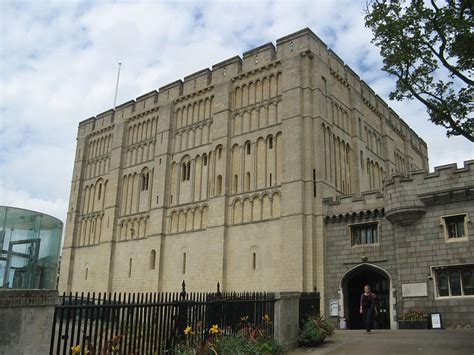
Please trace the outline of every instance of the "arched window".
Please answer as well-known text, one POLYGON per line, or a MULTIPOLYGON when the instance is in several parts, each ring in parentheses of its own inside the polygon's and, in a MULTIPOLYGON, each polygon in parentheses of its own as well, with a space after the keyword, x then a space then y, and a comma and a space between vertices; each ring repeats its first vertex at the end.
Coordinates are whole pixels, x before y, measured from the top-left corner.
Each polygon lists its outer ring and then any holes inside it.
POLYGON ((89 279, 88 278, 88 267, 86 267, 85 272, 85 280, 89 279))
POLYGON ((271 135, 268 139, 268 149, 273 149, 273 138, 271 135))
POLYGON ((102 190, 102 184, 100 183, 98 187, 98 200, 102 199, 101 198, 102 190))
POLYGON ((246 142, 245 144, 246 154, 249 155, 251 154, 251 144, 250 142, 246 142))
POLYGON ((129 264, 128 277, 131 278, 132 272, 132 258, 129 259, 129 264))
POLYGON ((245 191, 250 191, 250 183, 251 179, 250 172, 247 172, 246 174, 246 178, 245 191))
POLYGON ((218 149, 218 159, 222 159, 222 153, 223 149, 221 145, 218 149))
POLYGON ((146 170, 145 172, 143 172, 141 177, 142 183, 141 190, 144 191, 148 190, 149 180, 149 174, 146 170))
POLYGON ((187 172, 187 163, 183 163, 182 166, 182 181, 185 181, 186 180, 187 172))
POLYGON ((187 171, 186 180, 190 180, 191 165, 191 161, 188 162, 187 171))
POLYGON ((155 270, 156 264, 156 252, 153 248, 153 250, 151 250, 150 257, 150 270, 155 270))
POLYGON ((207 166, 207 154, 203 154, 203 166, 207 166))
POLYGON ((252 269, 255 270, 256 270, 257 264, 257 259, 256 254, 257 253, 253 252, 252 259, 252 269))
POLYGON ((185 253, 183 253, 182 266, 182 274, 185 274, 186 272, 186 264, 187 254, 185 253))

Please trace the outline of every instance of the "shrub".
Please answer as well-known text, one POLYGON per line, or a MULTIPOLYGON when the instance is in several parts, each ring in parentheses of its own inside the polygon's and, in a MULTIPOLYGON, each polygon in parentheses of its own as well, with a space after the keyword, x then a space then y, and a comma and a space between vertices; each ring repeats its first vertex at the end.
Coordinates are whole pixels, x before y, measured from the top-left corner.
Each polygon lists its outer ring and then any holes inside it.
POLYGON ((327 336, 331 336, 334 331, 334 326, 328 321, 321 317, 312 317, 307 319, 304 324, 299 336, 299 341, 300 345, 309 347, 316 346, 320 344, 324 341, 327 336))

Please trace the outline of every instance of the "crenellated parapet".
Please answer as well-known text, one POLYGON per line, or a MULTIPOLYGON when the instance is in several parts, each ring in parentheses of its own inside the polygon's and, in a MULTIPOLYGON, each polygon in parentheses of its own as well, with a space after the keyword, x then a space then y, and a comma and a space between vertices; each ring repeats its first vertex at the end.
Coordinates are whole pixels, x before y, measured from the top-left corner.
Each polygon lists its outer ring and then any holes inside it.
POLYGON ((421 170, 413 172, 407 176, 400 174, 395 174, 385 181, 384 190, 384 195, 386 215, 387 219, 395 224, 404 225, 410 225, 417 221, 420 217, 424 215, 429 205, 474 199, 474 160, 464 162, 463 168, 458 168, 456 164, 453 164, 435 167, 434 172, 430 172, 426 170, 421 170))
POLYGON ((383 194, 378 191, 369 191, 361 194, 361 196, 356 196, 352 194, 337 196, 336 199, 331 197, 323 199, 323 203, 325 210, 325 223, 335 223, 343 221, 349 221, 370 219, 385 215, 383 194))

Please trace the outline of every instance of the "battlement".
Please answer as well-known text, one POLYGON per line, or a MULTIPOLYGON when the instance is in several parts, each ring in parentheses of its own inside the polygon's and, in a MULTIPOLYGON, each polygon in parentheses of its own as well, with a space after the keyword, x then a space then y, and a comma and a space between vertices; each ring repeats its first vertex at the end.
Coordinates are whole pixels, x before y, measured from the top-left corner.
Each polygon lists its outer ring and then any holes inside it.
POLYGON ((356 217, 364 217, 383 214, 384 202, 384 196, 378 191, 369 191, 367 192, 363 192, 360 196, 356 196, 353 194, 337 196, 335 199, 331 197, 323 199, 323 204, 325 208, 325 215, 333 220, 336 216, 338 220, 345 219, 350 216, 352 219, 356 217))
MULTIPOLYGON (((235 56, 213 65, 211 69, 205 68, 159 88, 137 98, 126 102, 107 112, 111 119, 103 120, 101 124, 110 124, 117 118, 128 117, 152 110, 156 106, 169 104, 184 99, 190 95, 198 95, 207 90, 212 90, 218 84, 231 79, 236 80, 242 77, 279 64, 284 59, 298 56, 303 53, 311 53, 327 63, 331 74, 344 85, 355 89, 362 98, 363 103, 380 118, 387 120, 393 131, 404 139, 409 138, 414 149, 426 155, 426 144, 356 73, 309 28, 304 29, 277 39, 275 44, 270 42, 244 52, 242 56, 235 56)), ((92 120, 99 120, 101 114, 78 123, 80 127, 87 126, 81 132, 89 132, 99 125, 92 120)))
POLYGON ((391 187, 393 185, 408 184, 443 183, 447 180, 451 183, 453 183, 453 178, 467 182, 474 182, 474 160, 464 161, 463 167, 458 168, 456 163, 434 167, 434 171, 430 172, 426 169, 419 170, 411 172, 407 175, 400 173, 394 174, 387 179, 386 179, 384 184, 386 189, 391 187))

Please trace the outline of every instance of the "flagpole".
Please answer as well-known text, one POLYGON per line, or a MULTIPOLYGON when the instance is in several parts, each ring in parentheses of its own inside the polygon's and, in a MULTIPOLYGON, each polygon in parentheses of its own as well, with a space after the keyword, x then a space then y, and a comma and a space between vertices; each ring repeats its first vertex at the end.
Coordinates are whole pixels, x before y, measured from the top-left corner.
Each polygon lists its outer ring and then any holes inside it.
POLYGON ((115 111, 117 98, 118 92, 119 80, 120 76, 120 72, 122 63, 119 62, 118 65, 118 70, 116 84, 115 92, 114 103, 114 109, 115 111))

